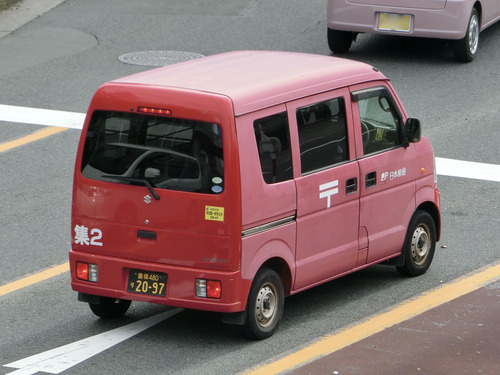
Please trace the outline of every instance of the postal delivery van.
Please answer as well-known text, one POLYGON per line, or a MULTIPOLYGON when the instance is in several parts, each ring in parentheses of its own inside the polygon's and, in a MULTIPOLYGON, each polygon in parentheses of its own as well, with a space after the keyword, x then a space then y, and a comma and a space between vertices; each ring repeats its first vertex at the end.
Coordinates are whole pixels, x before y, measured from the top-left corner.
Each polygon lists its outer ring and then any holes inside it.
POLYGON ((106 83, 97 90, 89 106, 76 158, 72 208, 71 284, 80 301, 87 302, 96 315, 107 318, 123 315, 133 300, 222 313, 223 322, 241 325, 249 337, 260 339, 273 335, 282 316, 285 297, 377 263, 396 266, 402 275, 417 276, 427 272, 440 236, 440 194, 437 188, 433 150, 428 139, 422 136, 419 120, 409 118, 387 77, 367 64, 338 58, 297 53, 262 51, 241 51, 216 55, 143 72, 106 83))

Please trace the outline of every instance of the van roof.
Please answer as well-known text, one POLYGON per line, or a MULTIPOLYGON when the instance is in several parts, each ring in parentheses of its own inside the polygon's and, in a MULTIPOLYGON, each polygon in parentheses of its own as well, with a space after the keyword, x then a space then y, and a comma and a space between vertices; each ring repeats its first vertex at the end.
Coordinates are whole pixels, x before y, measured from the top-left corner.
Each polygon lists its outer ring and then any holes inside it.
POLYGON ((306 96, 362 82, 387 78, 368 64, 335 57, 291 52, 267 51, 237 51, 210 56, 146 71, 112 81, 116 83, 120 83, 180 88, 224 95, 232 99, 235 114, 239 115, 275 105, 306 96))

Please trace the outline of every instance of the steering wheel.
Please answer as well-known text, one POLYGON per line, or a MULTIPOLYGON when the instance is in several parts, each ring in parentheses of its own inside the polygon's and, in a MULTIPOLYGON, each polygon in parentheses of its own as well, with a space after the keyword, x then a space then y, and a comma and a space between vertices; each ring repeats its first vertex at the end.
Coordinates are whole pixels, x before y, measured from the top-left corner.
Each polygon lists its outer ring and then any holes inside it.
POLYGON ((365 121, 361 121, 361 124, 363 149, 366 149, 366 147, 370 141, 371 135, 371 133, 370 128, 365 121))

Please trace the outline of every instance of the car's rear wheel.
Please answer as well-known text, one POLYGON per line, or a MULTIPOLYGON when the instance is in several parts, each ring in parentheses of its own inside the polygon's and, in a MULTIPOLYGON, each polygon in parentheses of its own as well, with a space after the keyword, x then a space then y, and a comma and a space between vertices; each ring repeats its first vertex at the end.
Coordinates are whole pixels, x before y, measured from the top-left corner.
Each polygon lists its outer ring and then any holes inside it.
POLYGON ((473 60, 477 53, 479 41, 480 25, 480 20, 478 12, 475 8, 473 8, 471 14, 465 37, 459 40, 453 42, 454 51, 456 60, 463 62, 469 62, 473 60))
POLYGON ((409 276, 418 276, 424 274, 430 266, 434 256, 436 241, 436 229, 434 221, 431 215, 427 211, 417 210, 413 216, 408 227, 403 251, 404 261, 404 265, 396 268, 402 275, 409 276))
POLYGON ((252 339, 263 339, 271 336, 276 330, 283 314, 284 304, 284 291, 281 279, 275 271, 267 268, 264 268, 257 273, 250 290, 247 305, 247 316, 243 329, 245 334, 252 339))
POLYGON ((327 37, 330 50, 334 53, 347 53, 351 46, 354 39, 354 32, 335 30, 328 28, 327 37))
POLYGON ((89 307, 94 314, 102 318, 116 318, 124 315, 128 309, 131 303, 131 300, 124 300, 105 297, 101 297, 98 303, 89 303, 89 307))

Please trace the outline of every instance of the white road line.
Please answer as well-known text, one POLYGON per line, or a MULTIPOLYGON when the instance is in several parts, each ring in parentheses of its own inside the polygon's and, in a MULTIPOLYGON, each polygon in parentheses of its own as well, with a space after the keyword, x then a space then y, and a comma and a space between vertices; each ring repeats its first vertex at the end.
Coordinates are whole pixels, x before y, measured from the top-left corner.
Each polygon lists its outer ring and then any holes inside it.
POLYGON ((121 342, 130 338, 172 316, 182 311, 182 308, 177 308, 109 331, 32 356, 4 365, 4 367, 16 368, 19 369, 9 373, 9 375, 32 375, 41 372, 53 374, 58 374, 100 353, 121 342))
POLYGON ((436 170, 437 174, 441 175, 466 178, 500 182, 500 165, 481 163, 443 158, 436 158, 436 170))
MULTIPOLYGON (((82 129, 85 118, 85 114, 81 113, 42 109, 5 105, 0 105, 0 121, 30 124, 61 127, 77 129, 82 129)), ((440 175, 482 180, 500 182, 500 165, 494 164, 480 163, 443 158, 436 158, 436 172, 440 175)))
POLYGON ((61 127, 77 129, 82 129, 85 118, 85 114, 81 113, 32 108, 16 106, 4 105, 0 105, 0 121, 20 123, 39 125, 61 127))

